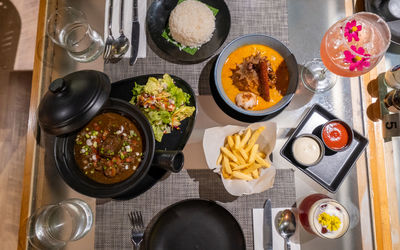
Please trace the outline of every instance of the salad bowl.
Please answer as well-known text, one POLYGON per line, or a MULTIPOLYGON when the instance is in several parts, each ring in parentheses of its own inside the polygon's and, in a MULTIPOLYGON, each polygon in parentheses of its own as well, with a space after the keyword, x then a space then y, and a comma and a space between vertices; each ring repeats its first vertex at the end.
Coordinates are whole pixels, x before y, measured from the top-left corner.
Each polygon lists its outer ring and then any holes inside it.
MULTIPOLYGON (((182 121, 181 124, 178 128, 172 130, 171 133, 165 134, 160 142, 156 140, 156 149, 165 150, 183 150, 183 149, 191 134, 194 127, 197 113, 197 106, 195 94, 193 90, 187 82, 177 76, 171 75, 175 85, 181 89, 186 93, 190 95, 188 106, 196 107, 196 109, 192 116, 182 121)), ((132 91, 135 85, 135 83, 139 85, 145 85, 150 77, 158 78, 162 78, 164 76, 161 74, 148 74, 125 79, 119 81, 112 84, 111 90, 110 97, 117 98, 128 102, 132 100, 133 95, 132 91)))
MULTIPOLYGON (((183 150, 193 130, 196 121, 197 111, 198 109, 195 94, 193 90, 187 82, 177 76, 171 75, 175 85, 180 88, 186 93, 190 95, 189 101, 188 105, 196 108, 192 116, 182 121, 178 129, 173 129, 171 133, 163 135, 161 142, 155 141, 155 150, 164 150, 168 151, 183 150)), ((148 74, 125 79, 112 83, 110 97, 130 102, 133 96, 132 90, 135 84, 144 85, 147 83, 149 77, 162 78, 163 74, 148 74)), ((118 198, 121 199, 131 199, 143 193, 149 189, 169 173, 167 170, 152 166, 146 176, 141 180, 139 185, 131 192, 118 198)))

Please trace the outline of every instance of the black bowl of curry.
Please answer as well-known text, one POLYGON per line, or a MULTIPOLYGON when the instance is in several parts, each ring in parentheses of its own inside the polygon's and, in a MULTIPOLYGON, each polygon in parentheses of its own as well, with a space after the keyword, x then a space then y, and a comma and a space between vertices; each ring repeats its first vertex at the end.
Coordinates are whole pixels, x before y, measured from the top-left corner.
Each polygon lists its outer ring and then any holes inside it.
POLYGON ((248 34, 235 39, 226 46, 219 55, 214 68, 214 82, 210 83, 215 91, 213 95, 217 102, 222 102, 224 107, 223 111, 234 118, 246 117, 238 120, 248 121, 248 117, 257 119, 270 118, 282 111, 291 101, 296 91, 298 83, 298 68, 296 59, 289 49, 280 41, 272 37, 261 34, 248 34))
POLYGON ((132 191, 135 187, 146 174, 151 166, 153 160, 155 143, 151 126, 141 111, 134 106, 124 101, 116 99, 110 98, 97 115, 87 124, 77 132, 74 132, 64 136, 57 136, 55 142, 55 154, 56 164, 59 172, 63 178, 72 188, 81 193, 89 196, 101 198, 113 198, 123 195, 132 191))
POLYGON ((129 119, 119 114, 112 112, 99 114, 88 123, 76 136, 74 148, 74 154, 75 160, 78 166, 85 175, 96 182, 107 184, 113 184, 127 179, 135 172, 140 163, 143 152, 142 136, 135 124, 129 119))

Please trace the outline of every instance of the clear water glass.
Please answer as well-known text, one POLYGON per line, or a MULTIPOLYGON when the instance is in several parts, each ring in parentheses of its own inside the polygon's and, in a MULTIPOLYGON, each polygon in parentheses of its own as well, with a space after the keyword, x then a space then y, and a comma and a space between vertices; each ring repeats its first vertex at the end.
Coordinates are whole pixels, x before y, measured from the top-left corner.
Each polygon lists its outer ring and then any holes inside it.
POLYGON ((39 209, 29 218, 27 228, 27 236, 31 245, 38 249, 56 249, 63 248, 69 241, 75 241, 86 235, 91 229, 93 222, 93 214, 88 204, 80 199, 69 199, 54 205, 49 205, 39 209))
POLYGON ((84 13, 70 7, 59 9, 52 14, 47 21, 47 27, 46 32, 53 42, 65 49, 70 57, 79 62, 89 62, 95 60, 103 53, 104 47, 104 42, 101 36, 88 24, 87 19, 84 13))

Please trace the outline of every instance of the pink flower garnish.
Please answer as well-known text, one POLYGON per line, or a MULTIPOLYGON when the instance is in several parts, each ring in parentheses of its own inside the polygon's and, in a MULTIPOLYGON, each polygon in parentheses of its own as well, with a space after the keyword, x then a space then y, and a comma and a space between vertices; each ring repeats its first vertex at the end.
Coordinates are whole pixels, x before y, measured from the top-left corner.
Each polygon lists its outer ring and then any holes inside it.
POLYGON ((356 20, 353 20, 346 23, 344 36, 348 39, 348 42, 351 42, 354 37, 355 41, 359 41, 358 32, 362 30, 362 25, 357 25, 357 24, 356 20))
POLYGON ((345 57, 344 60, 346 63, 350 63, 349 70, 351 71, 355 71, 353 70, 357 69, 357 71, 362 71, 364 67, 366 68, 370 66, 370 61, 369 63, 370 58, 370 54, 365 54, 365 51, 363 47, 359 47, 358 50, 355 45, 351 46, 351 50, 352 50, 358 54, 354 55, 352 51, 346 50, 344 52, 345 57))

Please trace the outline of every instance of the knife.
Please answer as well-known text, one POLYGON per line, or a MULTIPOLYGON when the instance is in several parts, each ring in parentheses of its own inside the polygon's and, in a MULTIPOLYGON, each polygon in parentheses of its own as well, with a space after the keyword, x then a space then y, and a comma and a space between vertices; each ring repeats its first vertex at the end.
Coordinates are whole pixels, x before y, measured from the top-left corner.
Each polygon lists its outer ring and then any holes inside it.
POLYGON ((132 23, 131 42, 131 53, 130 57, 129 64, 130 65, 132 66, 136 61, 138 53, 139 41, 140 33, 140 29, 138 17, 138 0, 133 0, 133 14, 132 23))
POLYGON ((273 225, 272 224, 271 203, 270 199, 267 199, 264 206, 263 233, 263 242, 264 250, 272 250, 273 246, 272 229, 273 225))

